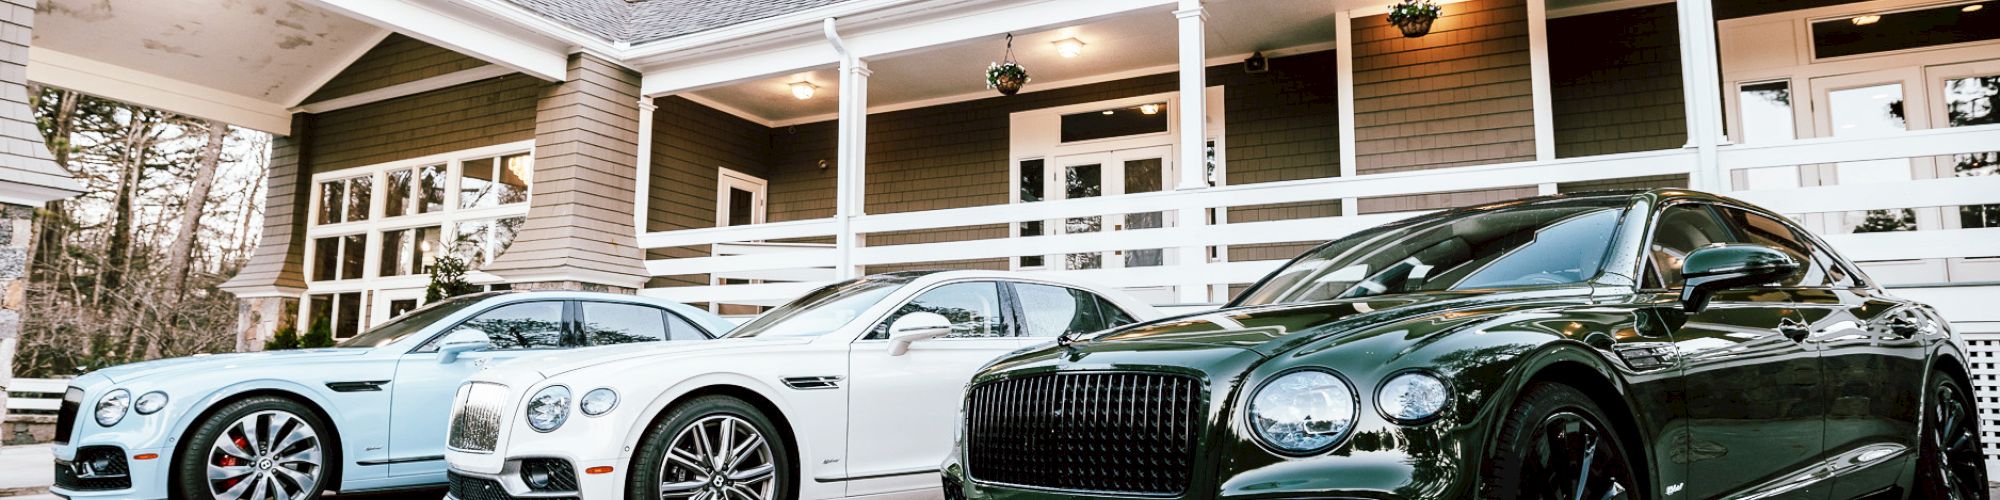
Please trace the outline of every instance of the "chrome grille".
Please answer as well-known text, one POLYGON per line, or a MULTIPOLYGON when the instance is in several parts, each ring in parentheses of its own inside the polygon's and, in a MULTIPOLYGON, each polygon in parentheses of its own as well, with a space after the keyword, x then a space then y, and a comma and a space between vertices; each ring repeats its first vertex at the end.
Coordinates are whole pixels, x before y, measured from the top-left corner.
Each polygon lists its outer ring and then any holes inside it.
POLYGON ((966 407, 967 471, 977 481, 1066 490, 1172 496, 1186 491, 1193 475, 1196 435, 1201 423, 1200 382, 1190 377, 1152 373, 1095 373, 1082 372, 1034 375, 979 384, 970 391, 966 407))
POLYGON ((472 382, 460 386, 450 416, 448 443, 450 449, 473 452, 490 452, 495 449, 501 426, 504 405, 508 392, 505 386, 487 383, 472 382))

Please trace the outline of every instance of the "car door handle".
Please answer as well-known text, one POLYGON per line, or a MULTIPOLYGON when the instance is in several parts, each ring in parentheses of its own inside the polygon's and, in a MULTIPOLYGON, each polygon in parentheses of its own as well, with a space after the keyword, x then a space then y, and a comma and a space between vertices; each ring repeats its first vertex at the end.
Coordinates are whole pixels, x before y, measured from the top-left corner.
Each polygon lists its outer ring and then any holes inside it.
POLYGON ((1803 342, 1810 335, 1810 329, 1808 325, 1800 321, 1787 318, 1781 321, 1778 327, 1779 332, 1788 338, 1795 342, 1803 342))
POLYGON ((1907 339, 1913 337, 1920 332, 1920 327, 1916 321, 1904 316, 1895 316, 1888 320, 1887 325, 1890 331, 1894 334, 1902 338, 1907 339))

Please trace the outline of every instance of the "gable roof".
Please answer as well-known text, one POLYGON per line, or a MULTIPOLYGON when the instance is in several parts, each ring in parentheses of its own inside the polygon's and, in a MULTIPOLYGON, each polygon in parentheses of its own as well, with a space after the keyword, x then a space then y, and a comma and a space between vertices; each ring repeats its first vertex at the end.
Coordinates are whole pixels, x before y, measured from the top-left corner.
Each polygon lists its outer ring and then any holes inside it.
POLYGON ((609 41, 640 44, 839 3, 848 0, 736 0, 726 1, 704 0, 505 0, 529 11, 609 41))

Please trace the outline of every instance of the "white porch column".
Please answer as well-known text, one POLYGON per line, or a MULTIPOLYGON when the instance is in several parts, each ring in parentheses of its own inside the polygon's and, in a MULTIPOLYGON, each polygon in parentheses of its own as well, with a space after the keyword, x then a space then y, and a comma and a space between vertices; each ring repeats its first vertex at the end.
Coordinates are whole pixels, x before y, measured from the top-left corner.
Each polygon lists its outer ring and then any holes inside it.
POLYGON ((1717 192, 1729 190, 1729 180, 1717 159, 1717 148, 1723 138, 1721 79, 1715 37, 1715 24, 1711 0, 1678 0, 1679 36, 1683 75, 1685 110, 1689 142, 1687 147, 1697 150, 1697 162, 1692 167, 1690 179, 1693 188, 1717 192))
POLYGON ((1533 128, 1537 161, 1548 161, 1556 158, 1556 150, 1553 117, 1552 88, 1547 37, 1546 0, 1527 0, 1528 33, 1530 45, 1531 93, 1533 128))
POLYGON ((865 205, 865 164, 867 92, 868 79, 872 72, 864 61, 852 56, 842 58, 839 73, 840 86, 836 164, 837 184, 836 214, 838 230, 836 237, 838 260, 835 271, 835 279, 844 280, 861 275, 862 268, 856 264, 852 253, 866 240, 852 231, 852 221, 863 214, 865 205))
POLYGON ((638 112, 638 134, 633 206, 634 207, 633 224, 636 236, 649 233, 649 218, 651 155, 654 132, 654 117, 657 107, 652 96, 641 96, 637 103, 638 112))
MULTIPOLYGON (((1179 0, 1179 9, 1173 13, 1178 18, 1179 78, 1179 177, 1176 189, 1182 191, 1199 190, 1208 187, 1206 162, 1207 124, 1206 58, 1205 53, 1204 10, 1200 0, 1179 0)), ((1177 301, 1184 303, 1202 303, 1211 301, 1209 285, 1201 276, 1206 273, 1180 272, 1186 279, 1177 285, 1177 301)), ((1200 245, 1177 247, 1178 264, 1182 266, 1200 266, 1208 263, 1207 247, 1200 245)), ((1193 230, 1207 224, 1207 210, 1202 207, 1187 207, 1178 210, 1176 221, 1185 229, 1193 230)))

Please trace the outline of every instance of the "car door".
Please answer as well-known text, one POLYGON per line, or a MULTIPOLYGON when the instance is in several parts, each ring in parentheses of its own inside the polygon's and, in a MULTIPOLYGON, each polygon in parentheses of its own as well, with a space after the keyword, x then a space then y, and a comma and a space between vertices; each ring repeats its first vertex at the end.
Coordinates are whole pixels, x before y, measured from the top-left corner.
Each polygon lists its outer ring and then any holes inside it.
POLYGON ((452 326, 399 360, 392 388, 391 427, 387 463, 391 477, 441 474, 445 471, 444 452, 447 417, 455 392, 467 377, 488 365, 534 351, 564 348, 575 344, 570 323, 570 302, 561 300, 534 300, 508 303, 492 307, 452 326), (493 343, 492 348, 481 352, 466 353, 451 363, 442 363, 437 348, 438 341, 460 331, 483 332, 493 343))
POLYGON ((941 283, 918 293, 873 325, 849 348, 848 493, 849 497, 937 487, 937 467, 951 445, 963 391, 973 372, 993 358, 1019 348, 1033 340, 1019 336, 1008 291, 999 281, 982 280, 941 283), (952 333, 942 338, 915 342, 904 355, 889 355, 888 327, 903 315, 915 312, 937 313, 952 321, 952 333))
MULTIPOLYGON (((1660 309, 1681 359, 1688 437, 1681 444, 1688 469, 1687 498, 1711 498, 1763 494, 1784 498, 1826 498, 1825 476, 1816 469, 1824 447, 1823 432, 1826 397, 1817 350, 1804 341, 1808 331, 1787 287, 1796 282, 1718 291, 1704 310, 1688 314, 1675 305, 1660 309)), ((1682 284, 1678 266, 1694 250, 1711 244, 1745 242, 1732 225, 1726 223, 1713 205, 1686 203, 1663 208, 1647 250, 1654 274, 1645 281, 1677 295, 1682 284)))

